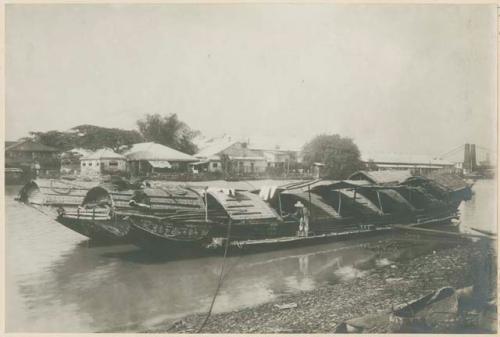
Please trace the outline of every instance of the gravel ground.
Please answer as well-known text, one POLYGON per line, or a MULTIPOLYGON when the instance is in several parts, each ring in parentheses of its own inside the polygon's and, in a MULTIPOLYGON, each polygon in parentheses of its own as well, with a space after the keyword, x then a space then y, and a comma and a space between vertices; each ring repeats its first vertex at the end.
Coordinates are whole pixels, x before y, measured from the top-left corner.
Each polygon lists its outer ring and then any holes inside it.
MULTIPOLYGON (((438 249, 419 249, 420 245, 411 241, 395 241, 390 244, 374 244, 369 247, 384 256, 390 256, 393 263, 386 266, 372 268, 361 277, 350 281, 321 287, 311 291, 284 295, 275 301, 254 307, 225 313, 212 314, 202 332, 211 333, 332 333, 337 324, 349 319, 375 313, 411 301, 445 286, 451 286, 457 288, 473 285, 484 290, 486 298, 496 291, 496 268, 486 262, 496 258, 491 245, 481 241, 473 243, 469 241, 451 242, 443 241, 438 249), (279 309, 275 305, 295 303, 295 308, 279 309), (401 250, 402 245, 406 248, 413 243, 414 249, 401 250)), ((186 332, 192 333, 197 331, 205 317, 205 313, 185 317, 181 320, 166 322, 146 332, 167 332, 171 333, 186 332)), ((380 328, 377 332, 387 332, 380 328)))

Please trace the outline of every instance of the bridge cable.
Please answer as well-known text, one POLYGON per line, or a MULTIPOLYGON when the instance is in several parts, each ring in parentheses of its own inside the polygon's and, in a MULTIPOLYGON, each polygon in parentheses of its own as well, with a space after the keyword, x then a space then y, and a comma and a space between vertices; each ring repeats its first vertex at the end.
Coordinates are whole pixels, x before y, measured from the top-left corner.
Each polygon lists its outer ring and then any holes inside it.
POLYGON ((453 153, 458 150, 461 150, 464 146, 465 145, 461 145, 457 147, 439 156, 440 157, 444 157, 449 155, 453 153))

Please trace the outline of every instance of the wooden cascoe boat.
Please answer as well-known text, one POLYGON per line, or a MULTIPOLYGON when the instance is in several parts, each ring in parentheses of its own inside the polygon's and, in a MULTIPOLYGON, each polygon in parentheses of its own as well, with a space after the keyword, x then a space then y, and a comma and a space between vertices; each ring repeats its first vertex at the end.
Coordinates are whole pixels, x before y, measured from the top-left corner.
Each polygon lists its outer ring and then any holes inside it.
POLYGON ((56 217, 60 208, 75 209, 82 203, 89 189, 100 184, 97 182, 78 180, 54 179, 43 179, 39 178, 31 181, 24 185, 18 195, 17 200, 37 209, 52 217, 56 217))
POLYGON ((174 251, 184 248, 193 249, 199 249, 208 239, 209 227, 211 223, 205 215, 206 206, 200 194, 192 188, 179 186, 163 186, 154 188, 146 188, 136 191, 129 202, 136 212, 124 214, 125 220, 129 225, 131 235, 135 244, 141 247, 174 251))
POLYGON ((117 189, 113 184, 103 184, 88 190, 82 202, 78 207, 66 208, 59 208, 56 220, 63 225, 83 235, 95 240, 110 242, 127 242, 131 240, 128 236, 129 228, 129 224, 123 220, 122 214, 133 209, 128 203, 135 191, 128 189, 117 189))
POLYGON ((27 184, 20 193, 21 200, 30 204, 57 210, 57 221, 67 227, 93 239, 119 242, 130 241, 142 247, 164 250, 169 252, 194 251, 223 248, 227 240, 230 247, 248 249, 273 248, 291 245, 308 244, 377 233, 390 230, 392 224, 431 224, 446 221, 458 217, 457 209, 460 202, 470 197, 470 188, 455 177, 437 180, 421 177, 406 177, 381 174, 366 174, 362 172, 352 175, 353 179, 340 181, 326 180, 313 180, 296 182, 278 186, 268 186, 252 191, 226 188, 185 186, 157 183, 143 188, 107 183, 94 186, 98 183, 42 180, 27 184), (298 235, 299 223, 304 220, 297 208, 298 203, 308 208, 309 232, 298 235), (379 177, 389 177, 384 181, 379 177))
POLYGON ((394 184, 378 185, 362 180, 331 181, 315 180, 276 187, 267 187, 254 192, 222 188, 165 187, 144 189, 136 192, 130 203, 141 211, 124 215, 123 219, 130 223, 134 241, 142 247, 165 250, 173 254, 183 250, 193 251, 224 248, 227 238, 231 248, 268 249, 286 246, 322 242, 355 236, 379 233, 391 229, 390 224, 428 224, 448 221, 458 216, 455 201, 451 202, 446 197, 438 199, 424 187, 394 184), (299 201, 309 209, 309 232, 305 235, 297 235, 300 219, 295 206, 299 201))

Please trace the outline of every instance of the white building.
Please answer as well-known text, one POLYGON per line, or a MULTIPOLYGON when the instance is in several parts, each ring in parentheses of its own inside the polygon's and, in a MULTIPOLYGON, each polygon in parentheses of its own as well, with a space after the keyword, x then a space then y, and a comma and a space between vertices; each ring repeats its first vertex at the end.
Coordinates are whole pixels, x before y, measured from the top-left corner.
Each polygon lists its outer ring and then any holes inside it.
POLYGON ((142 143, 134 144, 125 154, 132 175, 143 175, 153 173, 158 173, 187 172, 189 168, 189 164, 198 161, 198 159, 188 154, 176 150, 164 145, 152 142, 148 142, 146 143, 142 143))
POLYGON ((423 174, 438 170, 444 170, 442 169, 453 170, 455 165, 455 164, 440 158, 426 155, 405 154, 387 153, 373 153, 371 154, 363 154, 362 158, 363 162, 367 165, 369 170, 409 170, 416 174, 423 174))
POLYGON ((237 143, 238 141, 231 137, 226 135, 225 136, 213 138, 206 140, 201 144, 199 144, 200 151, 194 155, 199 161, 192 165, 196 171, 221 172, 223 171, 221 158, 220 154, 221 155, 225 149, 226 149, 237 143))
POLYGON ((200 161, 193 166, 202 171, 215 172, 225 171, 237 174, 252 173, 262 173, 266 171, 267 166, 267 162, 262 150, 258 150, 249 148, 247 142, 238 141, 226 136, 210 140, 201 146, 201 150, 195 155, 200 161))
POLYGON ((62 153, 60 158, 61 160, 61 165, 60 172, 63 174, 76 174, 80 173, 81 165, 81 158, 91 155, 92 151, 86 149, 80 148, 74 148, 63 153, 62 153))
POLYGON ((90 154, 85 156, 80 159, 80 171, 82 175, 89 176, 93 176, 103 174, 110 174, 127 171, 127 163, 126 158, 122 155, 116 153, 110 149, 100 149, 90 154))

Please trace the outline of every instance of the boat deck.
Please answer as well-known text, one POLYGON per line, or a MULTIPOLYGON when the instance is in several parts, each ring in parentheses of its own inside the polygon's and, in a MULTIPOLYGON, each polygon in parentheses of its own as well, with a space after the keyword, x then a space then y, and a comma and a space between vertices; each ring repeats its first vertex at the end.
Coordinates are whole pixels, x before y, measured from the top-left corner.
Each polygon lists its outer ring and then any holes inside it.
MULTIPOLYGON (((270 239, 259 239, 251 240, 231 241, 230 246, 241 248, 256 246, 270 245, 281 244, 289 244, 303 242, 312 242, 326 240, 328 239, 345 238, 360 234, 377 233, 386 232, 392 230, 393 228, 386 226, 380 227, 345 231, 339 232, 335 232, 317 235, 301 236, 289 236, 270 239)), ((225 242, 223 240, 219 242, 225 242)))

